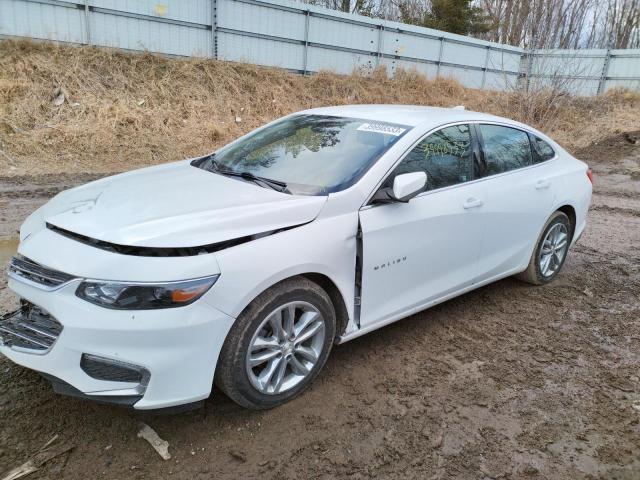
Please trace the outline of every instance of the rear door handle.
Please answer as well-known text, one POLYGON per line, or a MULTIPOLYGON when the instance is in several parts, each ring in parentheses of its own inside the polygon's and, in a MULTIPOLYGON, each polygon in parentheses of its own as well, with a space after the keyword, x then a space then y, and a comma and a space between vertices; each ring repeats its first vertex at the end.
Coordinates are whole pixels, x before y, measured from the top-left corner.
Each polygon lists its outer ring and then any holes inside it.
POLYGON ((538 190, 542 190, 547 188, 551 185, 550 184, 549 180, 545 179, 541 179, 536 182, 535 187, 538 190))
POLYGON ((472 197, 468 199, 467 199, 463 206, 464 209, 468 209, 475 208, 479 207, 483 205, 483 201, 472 197))

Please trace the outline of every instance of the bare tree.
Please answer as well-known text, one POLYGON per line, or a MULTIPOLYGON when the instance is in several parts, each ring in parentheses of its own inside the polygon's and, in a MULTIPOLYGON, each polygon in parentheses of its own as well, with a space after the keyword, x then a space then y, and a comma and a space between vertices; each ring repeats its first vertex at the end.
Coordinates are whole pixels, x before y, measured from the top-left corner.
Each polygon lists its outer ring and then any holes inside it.
POLYGON ((531 48, 636 48, 640 46, 640 0, 477 0, 483 9, 490 15, 494 22, 495 28, 482 36, 488 40, 531 48))
POLYGON ((602 8, 602 18, 594 20, 594 24, 599 24, 593 39, 593 44, 603 47, 623 49, 628 48, 640 48, 640 0, 604 0, 602 8))
MULTIPOLYGON (((474 0, 473 5, 479 7, 489 18, 488 31, 476 32, 475 36, 496 42, 519 46, 529 49, 576 48, 640 48, 640 0, 474 0)), ((309 3, 347 12, 398 21, 413 19, 428 18, 432 12, 433 6, 432 0, 302 0, 309 3)))

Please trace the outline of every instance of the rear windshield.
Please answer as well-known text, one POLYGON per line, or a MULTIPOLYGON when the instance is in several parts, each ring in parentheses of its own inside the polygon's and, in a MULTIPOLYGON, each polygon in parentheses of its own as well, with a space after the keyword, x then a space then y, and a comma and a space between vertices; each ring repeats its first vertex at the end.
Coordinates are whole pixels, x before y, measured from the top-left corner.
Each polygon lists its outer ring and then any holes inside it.
POLYGON ((323 195, 345 189, 352 185, 394 144, 412 127, 403 125, 350 118, 313 115, 299 115, 283 119, 250 135, 241 141, 224 147, 213 156, 194 162, 195 166, 214 172, 222 170, 232 171, 237 173, 248 172, 256 176, 287 183, 288 191, 295 194, 323 195))

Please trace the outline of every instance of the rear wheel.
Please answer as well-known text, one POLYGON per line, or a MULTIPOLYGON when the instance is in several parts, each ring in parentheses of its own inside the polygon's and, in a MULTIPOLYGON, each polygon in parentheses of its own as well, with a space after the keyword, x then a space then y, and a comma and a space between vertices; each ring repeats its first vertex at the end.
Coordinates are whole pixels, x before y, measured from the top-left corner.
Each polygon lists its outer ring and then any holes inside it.
POLYGON ((263 409, 275 407, 292 399, 308 387, 324 365, 331 349, 335 333, 335 312, 329 297, 323 289, 306 278, 298 277, 281 282, 269 289, 256 298, 237 319, 222 348, 216 373, 216 384, 235 402, 248 408, 263 409))
POLYGON ((534 250, 527 269, 516 277, 522 280, 535 285, 542 285, 548 283, 554 279, 560 271, 564 264, 571 239, 571 226, 568 216, 562 212, 556 211, 547 222, 539 239, 534 250))

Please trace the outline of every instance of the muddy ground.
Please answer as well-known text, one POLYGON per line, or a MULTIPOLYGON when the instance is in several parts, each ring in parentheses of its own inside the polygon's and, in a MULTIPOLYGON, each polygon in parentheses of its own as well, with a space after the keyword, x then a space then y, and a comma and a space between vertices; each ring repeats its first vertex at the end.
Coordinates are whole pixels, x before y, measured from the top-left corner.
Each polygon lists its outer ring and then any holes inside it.
MULTIPOLYGON (((150 416, 54 395, 48 383, 34 373, 0 358, 0 474, 25 462, 56 434, 56 446, 73 446, 72 450, 47 463, 28 478, 199 479, 282 478, 521 479, 640 478, 640 143, 637 135, 619 135, 578 153, 595 168, 595 194, 587 231, 570 254, 562 274, 551 285, 535 288, 509 278, 458 298, 334 349, 323 373, 307 393, 281 408, 264 412, 245 411, 216 391, 200 411, 174 416, 150 416), (170 443, 171 460, 163 461, 137 433, 142 419, 170 443)), ((19 223, 26 214, 63 187, 89 180, 89 176, 3 179, 0 183, 0 236, 4 263, 19 223)), ((5 287, 0 293, 3 311, 11 307, 15 301, 5 287)))

